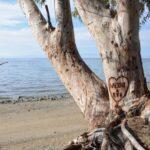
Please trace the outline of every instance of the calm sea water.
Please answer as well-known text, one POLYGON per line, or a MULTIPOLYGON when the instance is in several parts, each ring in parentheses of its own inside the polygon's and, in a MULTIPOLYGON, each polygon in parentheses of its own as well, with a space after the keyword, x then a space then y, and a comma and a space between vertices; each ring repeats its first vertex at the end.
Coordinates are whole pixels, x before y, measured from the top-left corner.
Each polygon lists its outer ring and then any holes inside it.
MULTIPOLYGON (((35 58, 37 59, 0 59, 0 62, 7 61, 8 61, 8 63, 0 66, 0 95, 1 99, 3 98, 7 98, 16 99, 19 97, 36 97, 51 96, 67 94, 68 93, 53 68, 48 60, 48 59, 41 58, 39 59, 35 58)), ((85 59, 85 61, 96 74, 103 79, 104 79, 103 71, 102 69, 102 65, 99 59, 93 59, 89 58, 91 59, 85 59)), ((143 59, 143 63, 145 72, 147 79, 148 83, 150 80, 150 59, 143 59)))

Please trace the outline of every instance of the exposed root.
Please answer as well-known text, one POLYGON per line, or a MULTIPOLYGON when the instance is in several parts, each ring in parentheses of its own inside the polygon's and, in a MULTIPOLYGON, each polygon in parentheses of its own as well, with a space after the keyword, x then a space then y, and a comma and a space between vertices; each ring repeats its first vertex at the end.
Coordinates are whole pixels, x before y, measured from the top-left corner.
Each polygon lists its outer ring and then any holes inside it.
POLYGON ((74 150, 72 149, 76 148, 76 150, 82 150, 80 149, 84 148, 84 150, 90 150, 100 147, 101 143, 102 145, 104 130, 106 129, 102 128, 98 128, 93 131, 89 133, 85 133, 73 140, 62 150, 74 150))
POLYGON ((127 116, 133 117, 136 116, 140 116, 143 110, 144 110, 147 104, 149 108, 150 106, 148 103, 150 102, 150 98, 148 98, 145 96, 141 97, 141 98, 136 100, 132 102, 132 104, 128 110, 127 112, 127 116))
POLYGON ((108 139, 104 138, 101 146, 101 150, 108 150, 108 147, 109 143, 108 139))
MULTIPOLYGON (((118 109, 118 111, 113 114, 115 114, 111 122, 109 122, 106 126, 106 128, 98 128, 93 131, 89 133, 85 133, 70 142, 68 146, 63 149, 66 150, 132 150, 135 148, 138 150, 146 150, 147 148, 147 144, 149 143, 144 143, 138 139, 139 137, 134 135, 134 131, 133 134, 127 130, 125 126, 127 125, 126 122, 126 117, 132 117, 127 119, 129 119, 129 121, 134 120, 130 118, 135 118, 135 121, 137 115, 139 116, 143 106, 143 102, 141 103, 137 103, 139 104, 138 106, 136 105, 132 106, 130 110, 127 112, 122 111, 122 109, 118 109), (139 140, 140 142, 140 143, 138 142, 139 140)), ((146 132, 148 128, 145 128, 145 130, 146 132)), ((141 135, 139 135, 140 136, 141 138, 141 135)))
POLYGON ((124 149, 127 150, 134 150, 134 148, 130 142, 129 140, 125 142, 125 144, 124 149))
POLYGON ((63 150, 79 150, 83 147, 79 144, 70 144, 66 146, 63 150))
POLYGON ((125 127, 127 121, 128 120, 124 119, 121 124, 121 129, 123 133, 130 141, 134 147, 138 150, 145 150, 137 141, 132 135, 125 127))

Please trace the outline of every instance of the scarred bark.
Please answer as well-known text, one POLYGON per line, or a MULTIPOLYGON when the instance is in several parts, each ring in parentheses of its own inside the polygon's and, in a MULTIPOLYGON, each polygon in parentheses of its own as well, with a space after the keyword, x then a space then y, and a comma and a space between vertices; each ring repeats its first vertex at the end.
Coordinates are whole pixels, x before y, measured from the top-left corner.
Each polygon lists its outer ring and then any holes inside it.
POLYGON ((46 21, 33 1, 34 0, 18 0, 22 9, 27 17, 29 25, 30 25, 33 33, 36 38, 48 56, 62 81, 66 87, 73 97, 79 107, 84 114, 86 119, 89 121, 90 128, 93 128, 98 125, 103 125, 106 117, 109 111, 108 92, 104 82, 97 77, 89 68, 82 59, 79 54, 76 47, 75 43, 74 34, 71 15, 69 0, 55 0, 55 7, 58 24, 56 28, 50 27, 46 21))
POLYGON ((84 62, 78 53, 75 42, 69 0, 56 0, 55 7, 58 24, 56 28, 49 25, 44 18, 33 1, 34 0, 18 0, 25 14, 32 29, 33 33, 51 61, 59 76, 68 90, 71 94, 89 122, 91 129, 99 125, 103 125, 108 112, 110 112, 109 119, 106 123, 106 129, 98 129, 89 134, 87 132, 85 135, 74 140, 66 149, 74 149, 80 149, 86 145, 89 148, 113 149, 126 150, 133 149, 134 143, 143 147, 132 135, 125 127, 124 120, 127 117, 133 117, 141 115, 144 119, 146 118, 149 122, 150 116, 150 97, 146 82, 144 75, 140 52, 139 29, 139 0, 121 0, 117 1, 117 7, 115 12, 113 7, 106 7, 102 1, 98 0, 75 0, 76 6, 83 21, 87 26, 96 41, 102 60, 107 85, 94 74, 84 62), (110 108, 109 105, 108 98, 110 101, 110 108))
POLYGON ((147 86, 145 80, 141 58, 140 52, 139 29, 139 0, 121 0, 117 1, 117 9, 115 13, 114 12, 115 16, 111 16, 111 10, 105 8, 99 0, 99 6, 97 0, 90 2, 90 0, 75 0, 78 11, 83 21, 87 26, 90 32, 94 38, 96 42, 99 49, 103 64, 104 71, 108 89, 109 93, 110 109, 114 110, 118 107, 122 107, 129 108, 132 104, 132 102, 147 94, 148 92, 147 86), (95 11, 94 14, 91 10, 95 11), (91 22, 91 24, 88 23, 91 22))

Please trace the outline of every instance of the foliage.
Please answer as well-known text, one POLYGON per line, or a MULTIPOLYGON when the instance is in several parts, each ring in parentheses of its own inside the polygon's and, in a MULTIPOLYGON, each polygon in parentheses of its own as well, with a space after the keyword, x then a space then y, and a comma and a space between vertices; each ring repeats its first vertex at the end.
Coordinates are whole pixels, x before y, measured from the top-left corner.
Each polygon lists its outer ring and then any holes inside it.
MULTIPOLYGON (((146 23, 150 18, 150 0, 140 0, 141 5, 140 12, 140 26, 146 23)), ((110 6, 114 8, 115 8, 116 2, 115 0, 101 0, 105 5, 106 7, 110 7, 110 6)), ((75 7, 73 12, 74 13, 72 13, 74 17, 79 17, 80 19, 78 12, 76 8, 75 7)))
POLYGON ((35 2, 41 4, 41 5, 45 4, 46 0, 35 0, 35 2))
POLYGON ((141 25, 146 23, 150 18, 150 0, 141 0, 141 2, 143 6, 141 9, 140 17, 141 23, 141 25))
MULTIPOLYGON (((150 18, 150 0, 140 0, 141 5, 140 10, 140 26, 146 23, 150 18)), ((115 8, 116 2, 116 0, 100 0, 106 5, 104 6, 108 7, 112 6, 110 7, 115 8)), ((79 18, 81 21, 81 19, 75 6, 74 9, 72 13, 73 16, 79 18)), ((47 1, 45 0, 36 0, 34 1, 42 5, 47 1)))

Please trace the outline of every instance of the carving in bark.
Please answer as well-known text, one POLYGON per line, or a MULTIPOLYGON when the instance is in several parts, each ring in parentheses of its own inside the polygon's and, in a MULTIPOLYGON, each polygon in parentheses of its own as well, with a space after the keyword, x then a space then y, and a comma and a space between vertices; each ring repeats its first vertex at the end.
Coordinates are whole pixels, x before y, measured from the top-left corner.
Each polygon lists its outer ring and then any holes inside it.
POLYGON ((111 96, 116 103, 117 106, 119 102, 125 97, 128 90, 129 85, 128 80, 126 77, 122 76, 121 76, 117 78, 111 77, 110 79, 109 77, 108 85, 109 83, 108 87, 109 85, 109 89, 111 96))
POLYGON ((97 129, 94 132, 85 134, 72 141, 65 149, 78 149, 85 148, 89 149, 94 148, 106 150, 114 149, 125 150, 133 149, 133 144, 139 145, 143 149, 144 146, 139 144, 132 136, 128 137, 131 133, 126 130, 124 120, 127 117, 131 117, 140 116, 149 121, 150 117, 150 108, 149 97, 150 95, 146 84, 140 52, 139 29, 139 0, 121 0, 117 1, 116 12, 112 14, 113 8, 107 8, 102 0, 74 0, 79 13, 83 21, 88 28, 95 40, 101 56, 106 80, 106 84, 94 74, 81 58, 77 50, 75 42, 69 0, 55 0, 55 7, 58 25, 55 28, 48 24, 35 4, 32 0, 18 0, 28 20, 34 35, 48 56, 62 81, 71 94, 87 120, 88 120, 90 129, 92 129, 98 126, 106 126, 105 130, 97 129))
MULTIPOLYGON (((103 65, 107 86, 110 87, 110 80, 112 77, 117 79, 123 76, 128 80, 128 87, 124 88, 124 93, 122 97, 119 101, 119 106, 130 106, 129 102, 130 103, 136 99, 138 99, 144 95, 148 92, 145 82, 145 79, 143 69, 140 52, 139 29, 139 0, 121 0, 117 1, 117 6, 116 13, 114 17, 111 16, 111 10, 104 7, 103 1, 95 0, 92 1, 88 0, 75 0, 75 3, 82 20, 88 28, 91 34, 94 38, 96 42, 98 48, 103 62, 103 65), (92 13, 92 10, 95 11, 95 13, 92 13), (90 25, 89 22, 93 22, 90 25)), ((109 93, 110 107, 114 111, 116 104, 116 100, 112 93, 112 88, 108 88, 109 93)))

